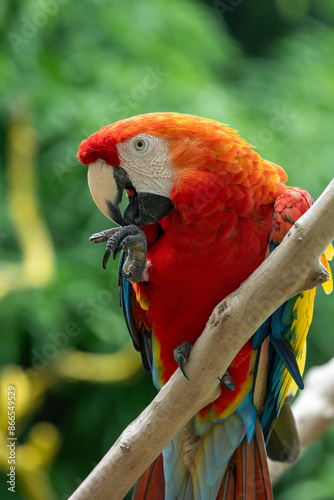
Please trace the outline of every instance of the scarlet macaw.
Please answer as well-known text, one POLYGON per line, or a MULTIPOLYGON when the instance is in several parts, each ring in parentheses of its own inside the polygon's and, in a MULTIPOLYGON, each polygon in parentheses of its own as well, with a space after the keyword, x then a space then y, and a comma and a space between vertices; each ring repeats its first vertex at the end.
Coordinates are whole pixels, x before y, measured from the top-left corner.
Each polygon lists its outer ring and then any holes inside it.
MULTIPOLYGON (((91 237, 92 242, 108 241, 103 264, 104 268, 110 255, 124 250, 120 268, 121 306, 135 346, 141 352, 144 366, 151 371, 157 389, 165 384, 179 365, 186 375, 185 364, 191 347, 202 332, 215 305, 239 286, 281 241, 293 224, 312 204, 311 196, 303 189, 287 187, 285 171, 273 162, 262 159, 236 131, 216 121, 178 113, 153 113, 129 118, 104 127, 81 143, 77 157, 88 168, 88 181, 92 196, 99 210, 121 227, 97 233, 91 237), (123 216, 119 207, 124 190, 129 200, 123 216)), ((134 499, 271 499, 272 495, 264 442, 268 442, 268 454, 276 459, 291 461, 298 448, 292 417, 285 404, 303 384, 301 376, 305 362, 306 338, 312 318, 315 289, 298 294, 282 305, 241 349, 222 378, 221 394, 216 401, 201 410, 173 440, 137 483, 134 499), (282 424, 273 427, 282 408, 282 424)), ((330 273, 327 261, 334 253, 330 246, 321 259, 330 273)), ((323 286, 328 294, 332 288, 332 279, 323 286)))

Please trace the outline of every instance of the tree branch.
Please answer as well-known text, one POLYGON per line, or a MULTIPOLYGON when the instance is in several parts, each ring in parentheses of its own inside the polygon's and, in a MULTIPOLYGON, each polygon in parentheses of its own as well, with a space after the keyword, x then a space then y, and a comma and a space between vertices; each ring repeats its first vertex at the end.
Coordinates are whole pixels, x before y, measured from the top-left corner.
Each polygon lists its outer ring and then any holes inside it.
POLYGON ((217 398, 220 393, 220 384, 217 378, 224 373, 237 353, 265 320, 284 302, 300 291, 312 288, 328 279, 328 274, 318 258, 334 238, 334 178, 319 199, 298 221, 285 237, 282 243, 240 287, 216 306, 208 321, 205 330, 194 346, 187 367, 188 381, 178 369, 152 402, 135 421, 130 424, 96 467, 70 498, 70 500, 97 500, 108 499, 121 500, 138 478, 188 421, 202 408, 217 398))

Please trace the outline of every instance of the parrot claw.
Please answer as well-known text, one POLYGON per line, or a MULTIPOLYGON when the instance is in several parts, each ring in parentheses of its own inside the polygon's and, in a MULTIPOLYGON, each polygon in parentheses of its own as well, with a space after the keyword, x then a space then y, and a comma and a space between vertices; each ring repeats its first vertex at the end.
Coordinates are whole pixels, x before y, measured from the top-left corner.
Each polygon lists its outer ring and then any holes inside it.
POLYGON ((95 243, 106 242, 111 236, 117 232, 118 228, 110 228, 112 229, 105 230, 98 233, 94 233, 94 234, 90 236, 89 241, 95 243))
POLYGON ((224 387, 228 389, 230 391, 234 391, 235 389, 235 384, 228 372, 227 370, 221 378, 218 377, 218 379, 224 387))
POLYGON ((188 342, 184 342, 178 346, 174 349, 174 358, 181 370, 184 376, 189 380, 189 378, 186 373, 184 365, 185 362, 187 362, 190 356, 191 350, 193 346, 194 345, 188 342))
POLYGON ((123 276, 133 282, 138 282, 144 280, 144 272, 146 268, 146 263, 147 243, 145 233, 138 227, 134 225, 129 225, 103 231, 92 235, 89 240, 94 243, 98 243, 107 241, 106 250, 102 262, 103 269, 106 269, 107 264, 112 253, 114 261, 119 252, 123 250, 129 254, 123 266, 122 273, 123 276))

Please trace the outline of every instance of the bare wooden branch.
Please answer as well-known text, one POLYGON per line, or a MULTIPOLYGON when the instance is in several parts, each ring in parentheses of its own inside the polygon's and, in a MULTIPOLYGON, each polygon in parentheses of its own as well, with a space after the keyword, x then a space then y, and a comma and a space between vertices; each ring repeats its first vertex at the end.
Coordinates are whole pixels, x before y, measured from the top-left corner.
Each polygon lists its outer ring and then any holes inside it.
MULTIPOLYGON (((292 410, 295 418, 302 452, 311 444, 327 431, 334 421, 334 357, 329 362, 321 366, 316 366, 309 370, 305 379, 305 388, 299 394, 292 406, 292 410)), ((292 465, 269 460, 270 471, 272 482, 277 482, 282 475, 292 466, 292 465)))
POLYGON ((137 479, 188 421, 203 407, 217 398, 220 393, 220 384, 217 377, 222 375, 238 352, 268 316, 272 314, 280 305, 298 292, 314 287, 329 278, 327 272, 318 259, 334 237, 334 178, 319 199, 299 220, 287 235, 282 243, 238 289, 217 305, 210 317, 203 333, 194 346, 187 367, 188 381, 178 369, 152 402, 135 421, 131 423, 96 467, 70 498, 70 500, 121 500, 137 479))

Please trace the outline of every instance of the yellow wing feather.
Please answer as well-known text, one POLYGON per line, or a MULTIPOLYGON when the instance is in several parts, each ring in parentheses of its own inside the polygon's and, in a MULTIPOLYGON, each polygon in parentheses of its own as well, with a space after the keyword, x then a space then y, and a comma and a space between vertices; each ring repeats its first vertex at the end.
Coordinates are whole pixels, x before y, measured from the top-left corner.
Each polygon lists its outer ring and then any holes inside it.
MULTIPOLYGON (((306 291, 297 299, 294 308, 294 312, 295 318, 291 326, 288 336, 291 337, 291 344, 296 355, 297 363, 302 376, 305 368, 306 354, 306 340, 313 316, 314 302, 316 292, 316 288, 313 289, 306 291)), ((281 391, 282 396, 279 407, 283 404, 287 397, 294 397, 298 389, 298 387, 285 367, 282 378, 283 382, 281 391)), ((329 273, 329 280, 322 285, 326 294, 332 293, 333 288, 333 279, 331 270, 327 260, 332 260, 334 253, 334 249, 331 243, 321 257, 321 261, 329 273)))
POLYGON ((327 270, 329 274, 329 280, 322 285, 325 292, 327 294, 331 293, 333 289, 333 279, 331 270, 329 265, 328 262, 332 260, 334 255, 334 249, 332 244, 330 244, 325 251, 321 258, 321 262, 325 267, 327 270))

